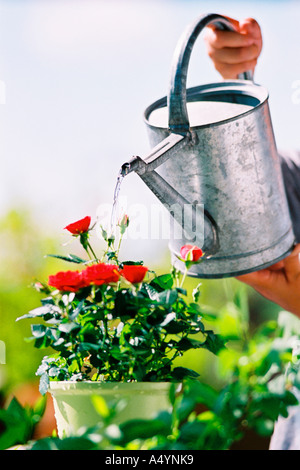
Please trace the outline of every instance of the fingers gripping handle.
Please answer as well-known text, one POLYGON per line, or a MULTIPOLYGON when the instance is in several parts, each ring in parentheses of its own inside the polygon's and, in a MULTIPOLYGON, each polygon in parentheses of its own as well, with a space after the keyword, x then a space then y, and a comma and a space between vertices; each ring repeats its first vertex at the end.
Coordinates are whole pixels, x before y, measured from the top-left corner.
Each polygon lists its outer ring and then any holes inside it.
MULTIPOLYGON (((224 21, 223 23, 219 21, 214 22, 215 26, 216 24, 217 29, 223 30, 236 31, 236 30, 232 23, 225 18, 226 21, 227 20, 226 24, 224 21)), ((251 70, 249 70, 238 75, 238 79, 253 80, 253 74, 251 70)))
MULTIPOLYGON (((235 31, 235 28, 232 24, 226 17, 216 14, 203 15, 194 23, 189 26, 180 39, 175 50, 171 71, 171 76, 168 99, 169 119, 169 126, 170 130, 176 133, 186 133, 190 127, 186 103, 186 90, 188 66, 192 50, 196 40, 199 35, 206 26, 214 24, 220 29, 235 31)), ((243 79, 252 80, 252 73, 249 70, 237 78, 243 79)))

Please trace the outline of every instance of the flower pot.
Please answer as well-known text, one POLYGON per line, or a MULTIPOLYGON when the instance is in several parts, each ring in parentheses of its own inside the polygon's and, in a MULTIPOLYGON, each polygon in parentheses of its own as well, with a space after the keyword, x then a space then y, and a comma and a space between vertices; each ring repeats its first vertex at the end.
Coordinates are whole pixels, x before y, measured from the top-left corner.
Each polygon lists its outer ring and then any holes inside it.
POLYGON ((109 382, 105 383, 101 382, 70 382, 66 381, 58 382, 54 381, 50 383, 50 392, 53 398, 55 414, 59 437, 72 435, 82 427, 90 427, 95 425, 101 420, 101 416, 97 413, 91 399, 94 395, 103 397, 108 405, 124 398, 125 406, 117 415, 112 421, 116 424, 132 419, 151 419, 160 411, 170 409, 169 392, 171 383, 167 382, 137 382, 125 383, 109 382))

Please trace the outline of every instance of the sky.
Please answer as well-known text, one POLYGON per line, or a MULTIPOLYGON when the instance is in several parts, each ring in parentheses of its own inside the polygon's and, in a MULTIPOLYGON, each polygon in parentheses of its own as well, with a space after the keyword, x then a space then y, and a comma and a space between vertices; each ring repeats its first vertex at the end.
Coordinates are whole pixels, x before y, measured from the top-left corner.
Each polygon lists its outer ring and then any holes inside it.
MULTIPOLYGON (((167 94, 171 61, 176 44, 185 27, 203 13, 218 13, 239 19, 253 16, 261 24, 264 44, 254 80, 268 89, 272 120, 278 149, 300 148, 300 31, 299 27, 300 1, 252 1, 98 0, 0 0, 0 150, 1 160, 0 185, 0 217, 4 216, 11 209, 29 209, 35 218, 58 233, 66 224, 87 215, 94 217, 111 206, 117 176, 121 165, 134 155, 144 156, 151 150, 142 114, 148 105, 167 94)), ((120 194, 124 210, 131 209, 133 214, 143 214, 145 219, 157 205, 157 200, 136 174, 124 178, 120 194)), ((188 78, 188 87, 221 80, 206 54, 203 40, 199 38, 193 51, 188 78)), ((146 251, 151 259, 157 249, 164 250, 168 240, 154 240, 149 242, 148 235, 131 241, 132 249, 138 256, 146 251)), ((145 227, 139 229, 136 224, 135 231, 145 234, 145 227)))

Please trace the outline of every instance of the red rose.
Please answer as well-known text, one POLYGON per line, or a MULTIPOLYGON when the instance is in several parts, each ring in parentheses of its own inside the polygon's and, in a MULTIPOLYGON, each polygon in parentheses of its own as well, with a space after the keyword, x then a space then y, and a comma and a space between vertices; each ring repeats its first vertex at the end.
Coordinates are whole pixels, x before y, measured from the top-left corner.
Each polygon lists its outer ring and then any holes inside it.
POLYGON ((121 275, 128 281, 133 284, 139 283, 142 282, 148 270, 148 268, 144 266, 140 265, 124 265, 122 270, 120 270, 121 275))
POLYGON ((76 292, 87 285, 82 273, 77 271, 67 271, 65 272, 59 272, 55 275, 49 276, 48 282, 49 286, 55 287, 59 290, 65 292, 76 292))
POLYGON ((84 272, 84 277, 87 283, 92 283, 96 285, 108 284, 111 282, 118 282, 120 275, 118 269, 115 265, 100 263, 99 264, 93 265, 86 268, 84 272))
POLYGON ((188 261, 197 262, 203 255, 203 251, 198 247, 194 245, 190 245, 188 244, 183 246, 182 246, 180 250, 180 254, 183 259, 183 260, 188 261))
POLYGON ((86 216, 86 217, 68 225, 64 228, 66 229, 74 235, 78 235, 87 232, 89 228, 91 220, 91 218, 90 216, 86 216))

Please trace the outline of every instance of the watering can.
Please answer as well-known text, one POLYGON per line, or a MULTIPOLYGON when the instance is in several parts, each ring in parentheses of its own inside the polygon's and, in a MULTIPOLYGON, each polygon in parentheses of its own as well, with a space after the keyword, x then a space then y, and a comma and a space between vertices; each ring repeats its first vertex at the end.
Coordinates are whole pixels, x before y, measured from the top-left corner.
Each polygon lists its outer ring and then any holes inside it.
POLYGON ((169 246, 174 266, 182 271, 185 265, 180 258, 180 248, 186 244, 197 244, 205 253, 201 263, 192 265, 188 275, 203 278, 218 278, 235 276, 255 271, 271 265, 288 255, 294 244, 294 237, 268 105, 268 93, 265 88, 253 82, 251 72, 246 72, 236 80, 227 80, 186 89, 188 66, 193 46, 198 36, 205 27, 212 24, 222 30, 235 30, 228 18, 215 14, 208 14, 202 16, 187 28, 176 47, 172 65, 168 96, 160 99, 149 106, 144 115, 152 150, 146 158, 134 157, 123 165, 121 171, 123 175, 135 171, 172 215, 174 220, 169 246), (178 237, 178 226, 183 229, 178 237))

